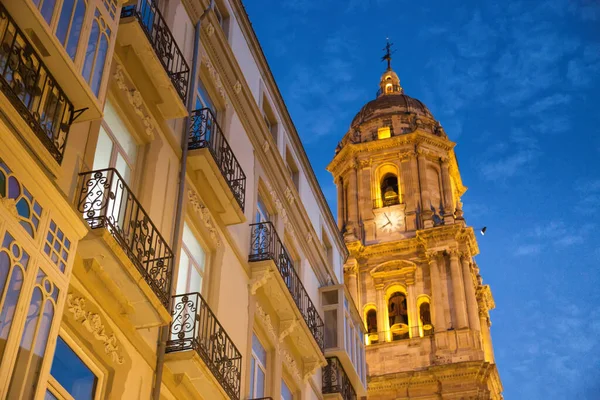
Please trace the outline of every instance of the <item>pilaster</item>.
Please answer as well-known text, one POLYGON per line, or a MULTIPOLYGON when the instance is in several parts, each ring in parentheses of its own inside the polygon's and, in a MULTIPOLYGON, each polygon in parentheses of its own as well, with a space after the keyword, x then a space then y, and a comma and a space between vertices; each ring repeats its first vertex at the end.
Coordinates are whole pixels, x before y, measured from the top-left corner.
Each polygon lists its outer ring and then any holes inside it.
POLYGON ((470 261, 468 255, 463 254, 462 259, 462 272, 466 296, 466 300, 469 323, 471 330, 479 331, 481 330, 476 296, 474 283, 471 271, 470 261))
POLYGON ((438 262, 437 260, 438 252, 428 252, 427 256, 430 269, 430 273, 432 297, 432 303, 431 311, 433 315, 434 332, 445 331, 448 329, 445 316, 441 285, 442 285, 438 268, 438 262))
POLYGON ((453 290, 454 310, 456 317, 456 328, 460 329, 468 327, 468 321, 465 304, 465 293, 462 273, 459 261, 460 253, 456 250, 450 250, 450 265, 452 285, 453 290))
POLYGON ((386 342, 387 334, 385 327, 385 312, 386 308, 384 292, 384 284, 378 284, 375 286, 376 294, 377 316, 377 327, 379 338, 380 343, 386 342))

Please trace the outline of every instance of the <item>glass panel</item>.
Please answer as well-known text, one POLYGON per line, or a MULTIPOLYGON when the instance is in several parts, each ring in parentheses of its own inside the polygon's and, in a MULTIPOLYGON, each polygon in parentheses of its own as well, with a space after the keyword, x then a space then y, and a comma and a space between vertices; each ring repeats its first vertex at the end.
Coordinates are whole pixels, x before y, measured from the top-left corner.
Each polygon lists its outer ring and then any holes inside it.
POLYGON ((266 366, 266 360, 267 356, 266 351, 256 336, 257 335, 253 335, 253 338, 252 349, 256 355, 258 360, 262 363, 263 366, 266 366))
POLYGON ((337 310, 328 310, 324 311, 324 339, 326 348, 338 348, 337 337, 337 322, 338 324, 337 315, 337 310))
POLYGON ((281 396, 282 400, 293 400, 293 396, 291 391, 284 380, 282 380, 281 385, 281 396))
POLYGON ((109 127, 112 134, 123 150, 128 160, 132 162, 135 160, 137 151, 137 145, 126 124, 110 101, 107 101, 104 110, 104 120, 109 127))
POLYGON ((56 0, 44 0, 41 10, 40 10, 42 15, 46 22, 50 25, 55 6, 56 0))
POLYGON ((93 400, 96 388, 97 378, 94 374, 59 335, 57 343, 51 370, 52 375, 68 393, 78 400, 93 400))
POLYGON ((53 395, 49 390, 47 390, 45 395, 44 400, 58 400, 58 398, 53 395))
POLYGON ((190 268, 189 288, 188 291, 191 292, 198 292, 202 293, 202 277, 198 271, 194 268, 190 268))
MULTIPOLYGON (((97 97, 100 90, 102 78, 103 73, 109 44, 110 33, 110 29, 106 29, 105 33, 101 35, 100 40, 100 44, 98 47, 98 52, 94 69, 92 80, 90 83, 92 90, 97 97)), ((104 24, 104 19, 101 19, 103 22, 104 24)))
POLYGON ((189 273, 189 259, 185 251, 182 248, 180 256, 179 268, 177 282, 177 294, 183 294, 187 293, 187 285, 189 273))
POLYGON ((255 370, 255 360, 253 359, 251 360, 250 373, 250 396, 252 397, 255 395, 254 390, 255 370))
POLYGON ((89 82, 91 77, 96 53, 96 49, 100 38, 100 30, 98 21, 95 18, 92 23, 92 26, 87 47, 86 51, 86 55, 83 67, 82 74, 85 80, 89 82))
POLYGON ((105 129, 102 125, 100 128, 99 134, 93 165, 93 170, 97 170, 104 169, 110 167, 110 161, 113 148, 113 143, 105 130, 105 129))
POLYGON ((257 211, 256 218, 255 222, 263 222, 270 221, 270 216, 266 207, 260 196, 259 195, 257 202, 257 211))
POLYGON ((257 375, 256 380, 256 391, 255 396, 258 397, 263 397, 265 394, 265 375, 264 371, 260 368, 256 368, 257 375))
POLYGON ((212 111, 216 118, 217 115, 217 111, 212 100, 211 99, 205 87, 200 79, 198 79, 197 95, 196 104, 201 106, 197 108, 208 108, 212 111))
POLYGON ((338 303, 338 292, 337 290, 333 290, 331 291, 327 291, 322 293, 322 298, 323 306, 332 305, 334 305, 338 303))
POLYGON ((117 170, 122 177, 126 184, 129 185, 130 183, 131 169, 123 157, 120 153, 117 153, 117 155, 115 165, 116 170, 117 170))
POLYGON ((187 223, 184 223, 183 234, 183 242, 189 253, 196 265, 202 273, 204 271, 205 257, 205 252, 189 227, 187 223))

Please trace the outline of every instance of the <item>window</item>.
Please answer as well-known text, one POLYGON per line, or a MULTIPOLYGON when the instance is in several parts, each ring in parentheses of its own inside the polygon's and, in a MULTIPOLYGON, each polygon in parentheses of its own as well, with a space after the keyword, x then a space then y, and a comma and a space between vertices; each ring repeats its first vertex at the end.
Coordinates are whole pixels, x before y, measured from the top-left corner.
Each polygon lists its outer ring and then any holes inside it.
POLYGON ((323 229, 321 234, 323 243, 323 247, 326 253, 327 261, 328 265, 333 268, 333 249, 331 243, 325 230, 323 229))
POLYGON ((266 362, 267 354, 265 349, 255 334, 253 334, 252 343, 252 356, 250 370, 250 398, 260 398, 265 396, 266 376, 266 362))
POLYGON ((433 326, 431 320, 431 313, 430 306, 429 302, 425 301, 420 304, 419 309, 419 323, 421 331, 421 336, 429 336, 433 334, 433 326))
POLYGON ((55 393, 47 392, 46 399, 56 399, 62 397, 60 392, 66 392, 75 399, 80 400, 94 400, 98 384, 98 378, 85 363, 70 347, 60 335, 56 344, 56 348, 51 369, 51 374, 54 381, 50 386, 56 386, 54 389, 55 393))
POLYGON ((183 294, 197 292, 202 293, 203 281, 205 270, 205 264, 206 256, 205 252, 193 233, 188 224, 184 222, 182 241, 182 245, 180 257, 177 284, 177 290, 176 294, 183 294))
POLYGON ((408 331, 408 319, 406 295, 400 292, 394 292, 390 297, 388 301, 388 307, 389 325, 393 340, 398 340, 408 338, 409 334, 408 331))
POLYGON ((286 167, 287 165, 288 172, 293 183, 297 190, 299 191, 299 170, 297 166, 293 156, 289 149, 289 148, 286 147, 286 167))
POLYGON ((93 20, 85 57, 82 74, 96 96, 99 95, 100 88, 110 42, 111 38, 111 31, 105 19, 96 8, 93 20))
POLYGON ((226 11, 226 7, 220 2, 214 2, 213 12, 214 11, 219 24, 221 27, 226 38, 228 38, 229 24, 229 17, 226 11))
POLYGON ((271 217, 265 204, 262 198, 259 193, 257 204, 257 209, 255 217, 255 223, 257 223, 271 221, 271 217))
POLYGON ((86 0, 65 0, 63 3, 56 32, 56 36, 65 48, 69 56, 74 61, 80 37, 86 10, 86 0))
POLYGON ((282 379, 281 384, 281 400, 293 400, 293 396, 292 392, 286 383, 285 380, 282 379))
POLYGON ((269 103, 265 95, 263 93, 262 102, 262 109, 263 117, 269 131, 273 137, 276 143, 277 141, 278 133, 277 120, 274 113, 272 108, 269 103))
POLYGON ((384 127, 378 128, 377 135, 378 135, 378 139, 383 139, 390 138, 391 136, 391 130, 389 126, 384 127))
POLYGON ((378 334, 377 317, 377 313, 376 309, 372 308, 372 309, 368 310, 366 314, 366 318, 367 332, 369 339, 369 343, 373 343, 378 341, 378 334))
POLYGON ((380 186, 382 202, 384 207, 385 207, 401 203, 400 202, 399 198, 398 185, 398 180, 397 176, 391 173, 386 173, 383 177, 381 181, 381 186, 380 186))
POLYGON ((198 84, 196 90, 195 109, 199 109, 206 108, 210 109, 216 118, 217 116, 217 109, 215 106, 215 104, 209 94, 200 77, 198 77, 198 84))
POLYGON ((110 101, 107 101, 104 112, 105 113, 100 130, 93 166, 94 170, 109 168, 115 168, 123 178, 127 184, 131 184, 132 177, 137 154, 137 145, 127 126, 110 101))

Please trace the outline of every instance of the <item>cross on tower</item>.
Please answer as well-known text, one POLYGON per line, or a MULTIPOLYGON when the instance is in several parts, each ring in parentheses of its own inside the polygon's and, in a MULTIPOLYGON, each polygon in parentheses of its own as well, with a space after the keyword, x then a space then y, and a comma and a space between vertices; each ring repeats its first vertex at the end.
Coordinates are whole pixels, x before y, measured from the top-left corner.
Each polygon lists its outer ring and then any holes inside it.
POLYGON ((385 52, 384 56, 382 57, 382 61, 386 60, 388 69, 391 69, 391 65, 392 55, 395 51, 396 50, 392 51, 391 49, 393 45, 394 44, 389 41, 389 38, 386 38, 387 44, 386 42, 386 47, 383 49, 385 52))

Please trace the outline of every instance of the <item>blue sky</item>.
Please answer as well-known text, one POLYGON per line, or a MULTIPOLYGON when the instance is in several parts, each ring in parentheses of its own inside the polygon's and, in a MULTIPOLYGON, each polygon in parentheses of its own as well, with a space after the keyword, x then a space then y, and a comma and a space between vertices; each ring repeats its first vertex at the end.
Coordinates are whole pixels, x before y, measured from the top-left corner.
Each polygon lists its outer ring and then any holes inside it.
POLYGON ((245 0, 246 8, 329 203, 335 209, 335 191, 331 177, 325 169, 356 111, 375 96, 379 77, 386 67, 380 60, 387 35, 395 45, 393 65, 407 94, 423 101, 457 144, 456 150, 464 183, 469 189, 463 198, 466 221, 474 227, 488 226, 488 233, 479 240, 481 253, 476 259, 484 279, 492 288, 497 307, 492 313, 492 335, 506 399, 600 399, 600 234, 600 159, 600 2, 594 0, 411 2, 400 0, 245 0))

